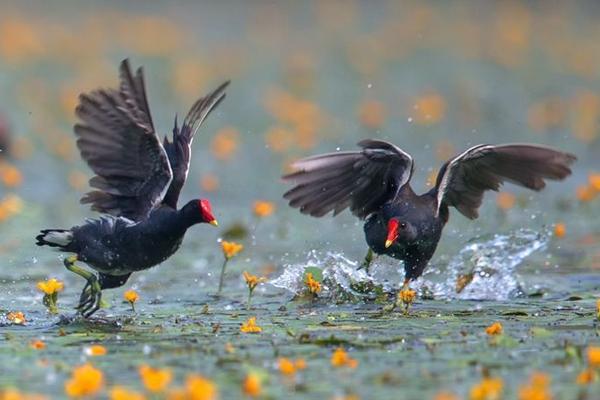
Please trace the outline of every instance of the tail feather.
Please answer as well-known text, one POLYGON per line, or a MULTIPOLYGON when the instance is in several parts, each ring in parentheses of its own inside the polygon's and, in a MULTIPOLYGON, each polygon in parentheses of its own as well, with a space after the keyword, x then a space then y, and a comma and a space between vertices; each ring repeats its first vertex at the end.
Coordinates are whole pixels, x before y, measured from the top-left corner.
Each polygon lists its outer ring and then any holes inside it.
POLYGON ((73 234, 71 230, 57 229, 48 229, 44 230, 41 230, 39 235, 35 237, 37 241, 36 244, 39 246, 44 246, 57 247, 66 250, 68 246, 72 242, 73 238, 73 234))

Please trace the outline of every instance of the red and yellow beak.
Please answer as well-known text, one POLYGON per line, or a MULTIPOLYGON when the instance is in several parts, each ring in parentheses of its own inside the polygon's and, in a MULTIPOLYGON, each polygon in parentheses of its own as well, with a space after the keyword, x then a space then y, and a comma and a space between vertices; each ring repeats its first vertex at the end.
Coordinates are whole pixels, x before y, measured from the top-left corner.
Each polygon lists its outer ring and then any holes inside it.
POLYGON ((387 231, 387 235, 385 244, 385 248, 389 248, 396 240, 398 236, 398 233, 399 223, 397 219, 390 219, 388 223, 387 231))
POLYGON ((218 227, 218 223, 216 219, 213 219, 208 223, 216 227, 218 227))

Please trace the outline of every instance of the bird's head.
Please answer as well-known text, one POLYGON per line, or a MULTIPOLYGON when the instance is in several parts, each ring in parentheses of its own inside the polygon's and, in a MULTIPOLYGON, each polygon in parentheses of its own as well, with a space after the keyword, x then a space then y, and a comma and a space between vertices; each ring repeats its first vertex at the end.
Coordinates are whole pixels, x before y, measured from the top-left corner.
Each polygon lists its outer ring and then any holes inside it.
POLYGON ((412 223, 405 221, 403 221, 398 218, 394 217, 394 218, 389 219, 387 226, 387 233, 385 245, 385 248, 388 248, 393 245, 396 241, 400 240, 405 241, 411 241, 415 239, 417 235, 416 229, 412 223))
POLYGON ((197 201, 199 213, 201 218, 200 222, 208 223, 214 226, 218 226, 217 220, 212 213, 212 208, 209 200, 205 199, 201 199, 197 201))

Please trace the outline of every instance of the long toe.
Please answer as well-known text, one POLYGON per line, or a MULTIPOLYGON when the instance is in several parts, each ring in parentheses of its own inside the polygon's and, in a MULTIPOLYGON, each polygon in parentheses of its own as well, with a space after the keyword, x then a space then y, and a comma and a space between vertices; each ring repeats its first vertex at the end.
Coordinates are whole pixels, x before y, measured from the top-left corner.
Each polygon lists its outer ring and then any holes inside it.
POLYGON ((93 300, 87 308, 87 309, 83 311, 82 315, 86 318, 88 318, 100 309, 102 299, 102 295, 101 291, 100 291, 95 294, 95 295, 93 300))

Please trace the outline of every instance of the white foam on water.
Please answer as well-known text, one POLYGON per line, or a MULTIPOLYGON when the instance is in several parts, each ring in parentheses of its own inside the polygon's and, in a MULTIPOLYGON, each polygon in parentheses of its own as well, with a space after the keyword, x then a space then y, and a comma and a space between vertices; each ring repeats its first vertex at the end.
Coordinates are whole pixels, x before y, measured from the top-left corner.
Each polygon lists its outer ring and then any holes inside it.
MULTIPOLYGON (((429 266, 423 278, 410 285, 417 290, 427 289, 438 299, 504 300, 520 296, 521 292, 516 269, 531 254, 546 247, 549 237, 548 233, 525 229, 521 229, 507 234, 496 234, 490 239, 478 238, 473 242, 468 244, 443 267, 429 266), (460 276, 469 273, 473 274, 473 279, 460 293, 456 293, 456 283, 460 276)), ((403 280, 404 273, 401 262, 385 256, 379 257, 371 264, 371 276, 363 270, 356 270, 361 262, 348 259, 344 254, 339 252, 311 250, 304 261, 285 265, 283 273, 269 282, 273 286, 285 289, 296 294, 301 293, 304 289, 303 277, 306 267, 317 267, 323 271, 323 289, 319 296, 323 298, 339 298, 340 291, 361 297, 366 294, 354 291, 351 284, 362 283, 372 283, 380 286, 386 291, 392 291, 398 288, 403 280)))

